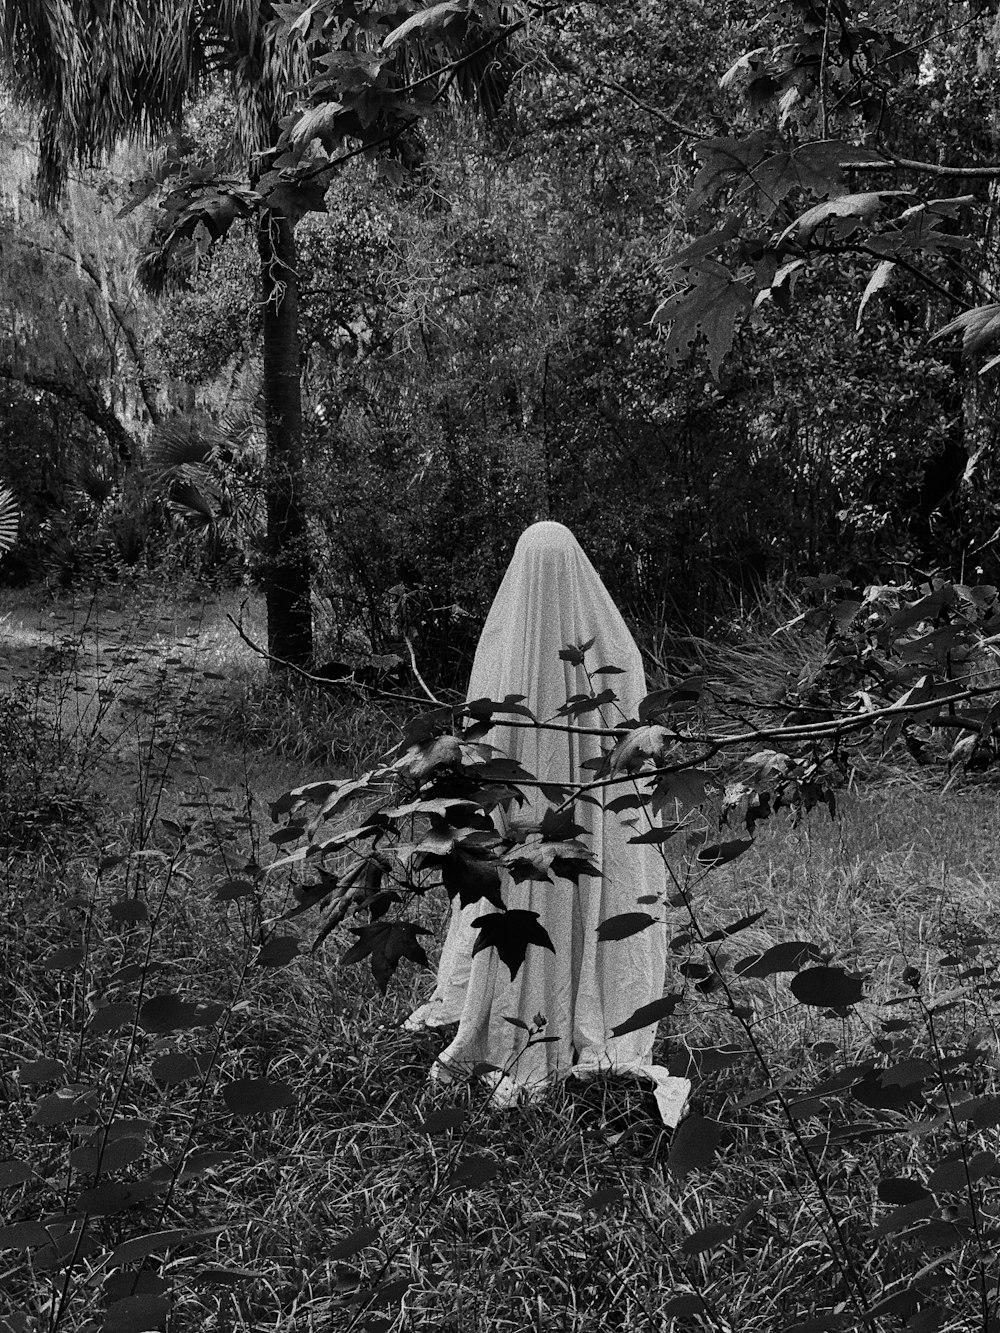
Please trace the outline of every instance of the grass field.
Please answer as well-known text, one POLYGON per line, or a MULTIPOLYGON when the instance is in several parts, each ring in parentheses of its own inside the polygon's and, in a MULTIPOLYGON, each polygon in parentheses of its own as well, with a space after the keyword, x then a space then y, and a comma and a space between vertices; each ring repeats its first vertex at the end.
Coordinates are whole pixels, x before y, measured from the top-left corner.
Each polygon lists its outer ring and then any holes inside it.
MULTIPOLYGON (((703 932, 764 908, 767 915, 725 944, 731 961, 789 939, 813 941, 867 980, 865 1000, 838 1015, 791 1001, 787 974, 740 984, 750 1017, 742 1024, 716 991, 701 996, 678 969, 667 980, 687 998, 659 1038, 661 1061, 694 1079, 693 1123, 703 1132, 682 1162, 646 1088, 623 1080, 568 1083, 537 1104, 498 1113, 477 1085, 440 1087, 427 1078, 441 1036, 408 1034, 399 1027, 430 979, 406 962, 384 998, 365 969, 338 967, 347 931, 282 966, 256 962, 262 929, 290 903, 285 883, 218 902, 218 883, 249 878, 272 857, 267 803, 292 785, 361 768, 392 741, 391 713, 274 684, 228 623, 239 601, 198 604, 159 601, 45 606, 23 598, 0 604, 0 832, 5 840, 0 889, 0 1329, 75 1329, 480 1331, 646 1329, 992 1329, 1000 1197, 990 1112, 963 1122, 950 1103, 995 1093, 998 848, 993 787, 955 784, 946 794, 904 772, 842 794, 839 818, 765 824, 752 853, 706 877, 694 896, 703 932), (823 1092, 831 1073, 873 1057, 897 1074, 898 1106, 872 1105, 845 1085, 823 1092), (219 1018, 166 1006, 158 1025, 139 1026, 136 1007, 157 994, 223 1005, 219 1018), (265 1081, 286 1090, 288 1106, 255 1110, 265 1081), (925 1064, 919 1099, 905 1079, 907 1061, 925 1064), (932 1173, 951 1159, 963 1166, 959 1183, 932 1173), (920 971, 917 990, 900 980, 907 965, 920 971)), ((308 947, 311 920, 293 922, 308 947)), ((243 610, 253 638, 260 614, 243 610)))

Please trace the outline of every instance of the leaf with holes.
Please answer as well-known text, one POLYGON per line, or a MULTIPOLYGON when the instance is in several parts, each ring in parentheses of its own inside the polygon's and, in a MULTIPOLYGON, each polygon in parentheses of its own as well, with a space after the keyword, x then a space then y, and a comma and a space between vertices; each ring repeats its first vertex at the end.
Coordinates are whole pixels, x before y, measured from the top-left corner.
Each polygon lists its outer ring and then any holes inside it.
POLYGON ((682 364, 701 340, 706 343, 710 368, 714 379, 718 380, 722 363, 732 348, 737 320, 751 308, 753 302, 749 287, 726 267, 711 260, 706 260, 687 289, 671 296, 661 303, 652 317, 652 323, 665 330, 663 341, 668 358, 675 365, 682 364))

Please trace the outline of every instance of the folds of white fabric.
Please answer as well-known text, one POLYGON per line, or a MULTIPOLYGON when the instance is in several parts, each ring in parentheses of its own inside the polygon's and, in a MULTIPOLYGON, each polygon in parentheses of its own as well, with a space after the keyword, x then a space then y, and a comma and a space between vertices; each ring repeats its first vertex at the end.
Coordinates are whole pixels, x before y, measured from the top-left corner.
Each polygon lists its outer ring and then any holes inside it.
MULTIPOLYGON (((666 1072, 652 1065, 653 1026, 612 1038, 611 1030, 663 994, 666 955, 665 872, 655 848, 629 842, 640 829, 607 809, 602 788, 593 803, 578 800, 572 812, 601 877, 502 885, 505 905, 537 912, 553 943, 555 952, 531 944, 514 979, 493 948, 471 954, 477 936, 473 921, 493 909, 485 901, 453 910, 432 996, 406 1023, 411 1029, 458 1023, 457 1033, 439 1057, 439 1074, 492 1066, 510 1104, 574 1071, 630 1072, 650 1079, 662 1090, 666 1072), (597 926, 606 918, 637 909, 657 918, 656 924, 624 940, 600 941, 597 926), (544 1042, 530 1043, 523 1028, 505 1021, 510 1016, 530 1025, 537 1014, 545 1017, 544 1042)), ((635 714, 647 688, 638 648, 595 569, 566 527, 542 522, 523 533, 484 626, 470 679, 468 700, 523 695, 538 720, 554 720, 569 697, 612 688, 618 700, 582 717, 581 725, 613 725, 635 714), (559 658, 561 648, 590 641, 585 668, 559 658), (621 673, 601 673, 609 665, 621 673)), ((601 735, 500 725, 488 737, 490 743, 547 783, 573 785, 594 777, 587 763, 602 754, 601 735)), ((535 789, 528 788, 525 805, 510 812, 517 821, 539 821, 550 803, 535 789)), ((677 1103, 676 1087, 660 1108, 677 1103)))

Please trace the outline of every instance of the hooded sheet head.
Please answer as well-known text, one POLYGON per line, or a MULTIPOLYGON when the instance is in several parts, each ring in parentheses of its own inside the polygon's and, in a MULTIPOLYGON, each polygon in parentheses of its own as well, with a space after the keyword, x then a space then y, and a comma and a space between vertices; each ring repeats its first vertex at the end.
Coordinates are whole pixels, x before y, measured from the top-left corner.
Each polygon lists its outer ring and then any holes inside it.
MULTIPOLYGON (((641 657, 633 638, 598 573, 570 530, 560 523, 547 521, 534 524, 521 535, 484 625, 473 663, 468 697, 501 699, 508 694, 521 694, 540 720, 550 719, 572 694, 585 694, 611 686, 618 696, 621 713, 613 705, 604 711, 609 725, 634 714, 646 691, 641 657), (560 649, 594 640, 585 658, 590 671, 609 665, 621 668, 622 675, 594 676, 590 683, 585 669, 559 659, 560 649)), ((519 759, 530 732, 500 727, 490 741, 519 759)), ((574 775, 568 773, 559 778, 551 774, 548 781, 566 780, 574 775)), ((584 747, 597 753, 596 737, 594 745, 584 747)))

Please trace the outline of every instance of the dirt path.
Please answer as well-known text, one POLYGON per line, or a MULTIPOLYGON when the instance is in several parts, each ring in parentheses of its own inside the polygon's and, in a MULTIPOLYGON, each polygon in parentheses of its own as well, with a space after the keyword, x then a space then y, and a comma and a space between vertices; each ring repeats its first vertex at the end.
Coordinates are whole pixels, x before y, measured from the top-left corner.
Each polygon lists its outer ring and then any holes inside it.
POLYGON ((22 726, 53 736, 74 780, 83 782, 116 812, 125 815, 134 804, 138 789, 154 770, 165 773, 165 804, 179 805, 195 791, 220 790, 250 792, 261 807, 290 786, 332 775, 333 768, 284 757, 260 743, 273 731, 273 722, 251 700, 267 674, 261 659, 242 641, 227 617, 240 618, 256 642, 264 637, 261 601, 235 593, 198 601, 171 595, 168 588, 154 597, 105 593, 91 599, 52 600, 29 592, 0 594, 0 700, 13 700, 22 726))

